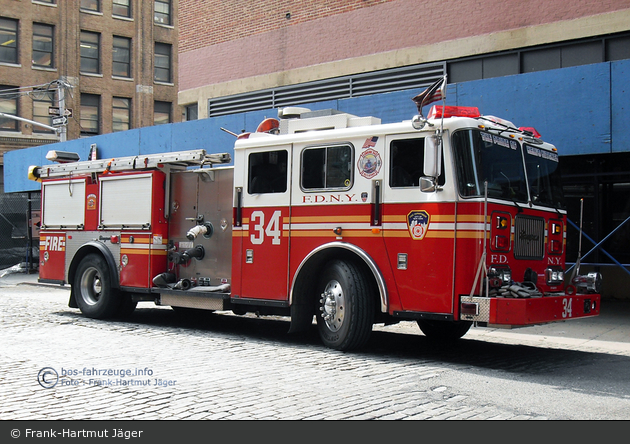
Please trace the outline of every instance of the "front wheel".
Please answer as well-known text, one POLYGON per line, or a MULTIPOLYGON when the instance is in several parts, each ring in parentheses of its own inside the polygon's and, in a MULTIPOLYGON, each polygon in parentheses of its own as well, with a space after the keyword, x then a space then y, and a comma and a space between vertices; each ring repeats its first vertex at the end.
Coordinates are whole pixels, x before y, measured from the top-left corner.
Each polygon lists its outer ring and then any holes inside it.
POLYGON ((451 321, 429 320, 418 320, 417 322, 422 332, 430 339, 443 340, 454 340, 459 339, 467 333, 473 323, 469 321, 451 321))
POLYGON ((325 345, 331 348, 344 351, 359 348, 365 345, 369 339, 374 321, 375 300, 374 287, 370 278, 363 270, 351 262, 340 260, 335 260, 328 265, 322 275, 318 288, 320 295, 316 315, 318 328, 320 336, 325 345))
POLYGON ((83 314, 91 318, 101 319, 111 317, 117 313, 121 306, 121 293, 112 286, 111 272, 105 260, 102 256, 95 254, 89 254, 82 259, 75 274, 73 290, 77 304, 83 314))

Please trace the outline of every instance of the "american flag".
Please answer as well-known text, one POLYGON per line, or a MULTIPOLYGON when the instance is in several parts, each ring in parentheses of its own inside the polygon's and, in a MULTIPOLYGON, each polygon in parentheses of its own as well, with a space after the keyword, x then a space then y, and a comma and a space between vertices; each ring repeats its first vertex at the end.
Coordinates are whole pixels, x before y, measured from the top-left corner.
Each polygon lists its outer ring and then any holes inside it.
POLYGON ((364 149, 366 148, 375 147, 378 138, 377 136, 373 136, 373 137, 366 139, 366 140, 362 148, 364 149))
POLYGON ((445 87, 446 85, 446 76, 444 76, 412 99, 416 104, 419 112, 422 116, 422 109, 424 106, 437 101, 442 100, 446 97, 445 87))

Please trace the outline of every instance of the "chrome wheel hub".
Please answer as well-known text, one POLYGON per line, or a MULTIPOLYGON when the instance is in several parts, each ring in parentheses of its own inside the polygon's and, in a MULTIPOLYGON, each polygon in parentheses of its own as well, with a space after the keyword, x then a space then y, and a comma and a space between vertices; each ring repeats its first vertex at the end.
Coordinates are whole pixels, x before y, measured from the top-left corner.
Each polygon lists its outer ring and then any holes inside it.
POLYGON ((342 327, 344 319, 345 300, 342 286, 335 280, 331 280, 326 286, 324 291, 321 295, 320 304, 321 317, 325 322, 327 326, 331 331, 336 332, 342 327))

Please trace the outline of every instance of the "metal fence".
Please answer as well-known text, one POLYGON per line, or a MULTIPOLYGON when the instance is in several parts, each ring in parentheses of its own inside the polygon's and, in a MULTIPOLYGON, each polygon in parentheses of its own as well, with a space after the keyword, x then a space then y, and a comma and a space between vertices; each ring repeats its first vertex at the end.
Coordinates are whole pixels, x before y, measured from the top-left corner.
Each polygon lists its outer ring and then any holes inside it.
POLYGON ((39 251, 39 220, 41 197, 41 193, 35 192, 15 193, 8 194, 0 193, 0 270, 17 265, 22 265, 28 270, 37 270, 39 251), (28 226, 33 227, 30 231, 28 226))

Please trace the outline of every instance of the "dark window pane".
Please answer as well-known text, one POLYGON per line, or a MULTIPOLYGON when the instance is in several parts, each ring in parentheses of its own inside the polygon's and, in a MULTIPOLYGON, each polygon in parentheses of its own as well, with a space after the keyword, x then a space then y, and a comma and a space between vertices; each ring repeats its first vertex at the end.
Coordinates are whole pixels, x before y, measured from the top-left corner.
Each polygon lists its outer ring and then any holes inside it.
POLYGON ((32 63, 37 66, 54 67, 53 58, 53 48, 54 50, 53 41, 53 27, 49 25, 39 24, 33 24, 33 46, 32 63))
POLYGON ((347 145, 318 148, 308 148, 303 151, 302 156, 302 175, 301 182, 302 188, 306 190, 329 189, 337 189, 341 188, 348 189, 352 186, 352 164, 353 152, 351 147, 347 145))
POLYGON ((186 119, 187 121, 196 120, 198 119, 198 108, 196 103, 191 105, 186 106, 185 111, 186 109, 186 119))
POLYGON ((468 60, 455 62, 448 64, 448 81, 451 83, 456 83, 481 79, 483 78, 483 65, 481 59, 475 59, 473 60, 468 60))
POLYGON ((154 104, 154 125, 162 124, 166 124, 171 122, 171 103, 167 102, 162 102, 156 101, 154 104))
POLYGON ((171 24, 170 11, 170 0, 154 0, 154 19, 155 23, 169 25, 171 24))
POLYGON ((125 17, 131 17, 131 9, 130 0, 113 0, 112 11, 113 15, 125 17))
POLYGON ((100 126, 100 96, 89 94, 81 94, 81 110, 80 115, 81 135, 88 136, 99 134, 100 126))
POLYGON ((512 54, 483 58, 483 78, 490 78, 510 75, 519 74, 518 54, 512 54))
POLYGON ((127 38, 113 36, 113 75, 123 77, 131 77, 130 56, 131 40, 127 38))
POLYGON ((522 52, 522 71, 523 73, 555 69, 561 68, 561 52, 560 48, 549 48, 545 49, 522 52))
POLYGON ((288 154, 286 150, 255 153, 249 154, 248 194, 280 193, 284 193, 287 189, 287 166, 288 154))
POLYGON ((80 54, 81 59, 80 64, 80 68, 81 72, 90 73, 100 73, 99 34, 81 31, 80 54))
POLYGON ((0 18, 0 62, 17 64, 18 60, 17 49, 17 32, 18 22, 15 20, 0 18))
POLYGON ((154 62, 154 80, 160 82, 171 83, 171 45, 160 43, 155 43, 154 62))
POLYGON ((592 42, 567 46, 562 48, 562 66, 563 68, 588 64, 599 63, 603 62, 603 50, 601 41, 592 42))
POLYGON ((612 38, 606 41, 606 61, 614 61, 619 60, 630 59, 630 36, 624 36, 626 37, 612 38))
MULTIPOLYGON (((52 126, 52 117, 47 110, 54 105, 53 98, 51 97, 45 97, 33 100, 33 120, 40 123, 50 126, 52 126)), ((50 130, 34 125, 33 126, 33 132, 48 132, 52 130, 50 130)))
POLYGON ((124 131, 130 129, 131 100, 127 98, 114 97, 112 102, 113 114, 113 131, 124 131))
MULTIPOLYGON (((13 87, 0 86, 0 112, 10 115, 17 116, 18 114, 18 89, 13 87)), ((17 131, 18 127, 17 120, 7 117, 0 117, 0 130, 17 131)))
POLYGON ((100 0, 81 0, 80 7, 81 9, 86 10, 98 12, 100 11, 100 0))

